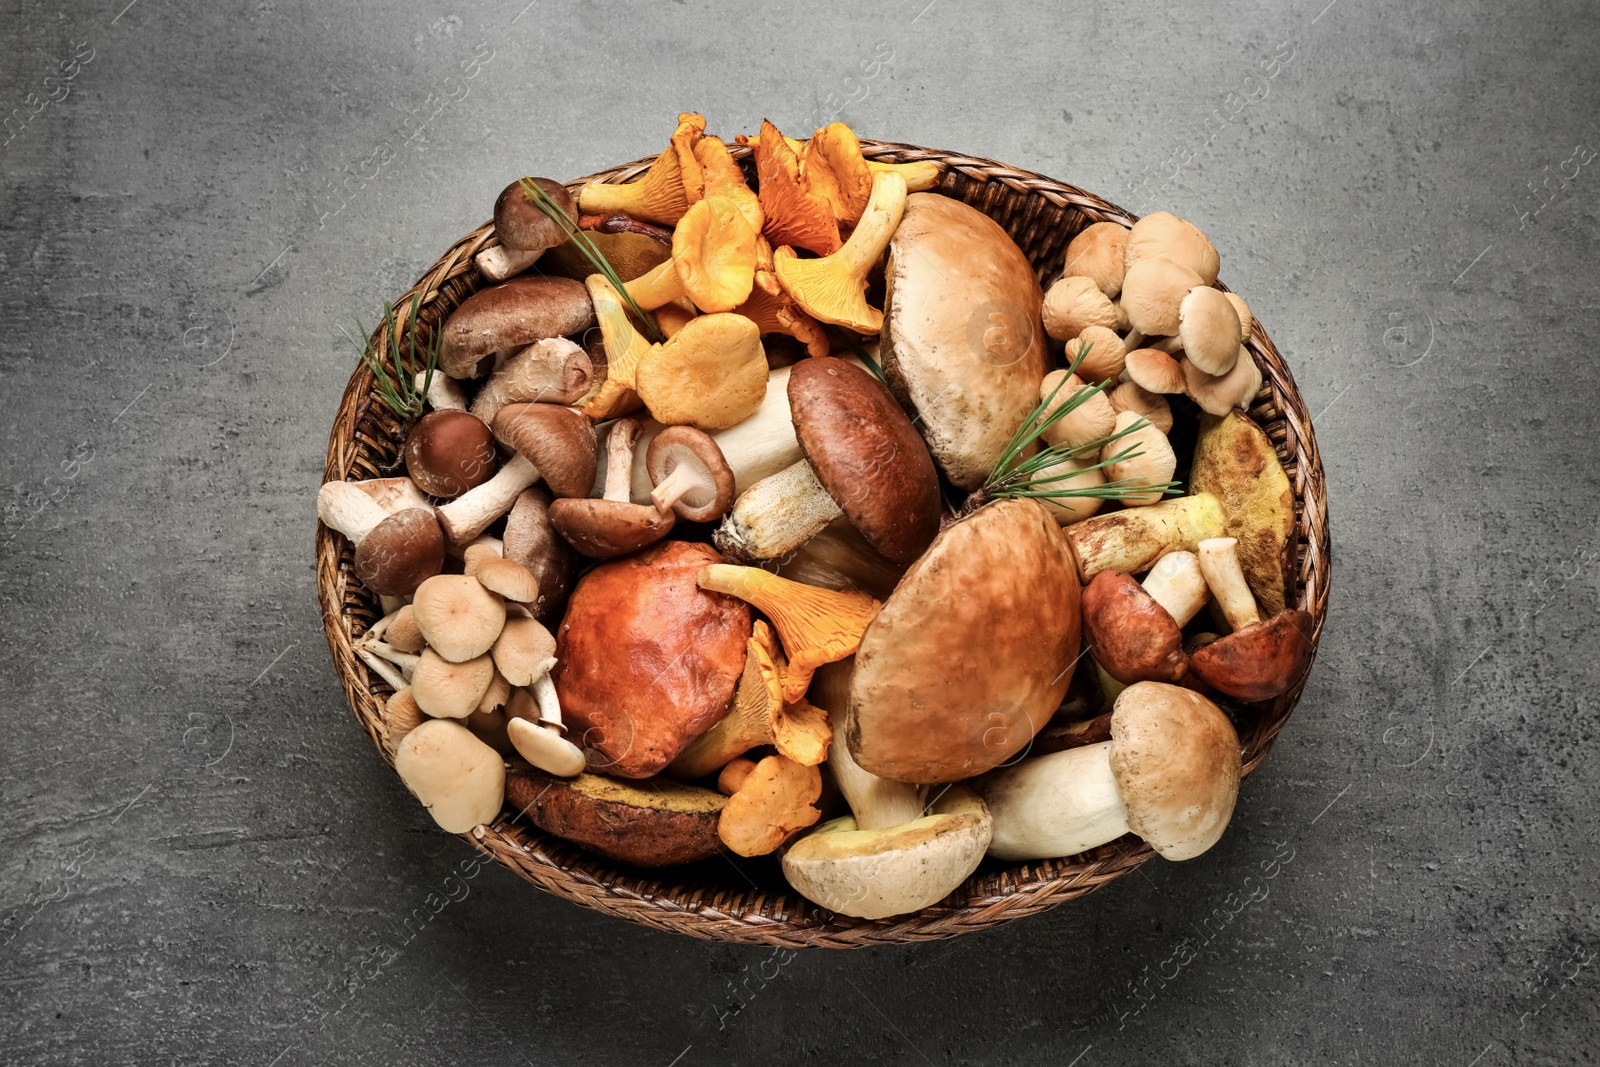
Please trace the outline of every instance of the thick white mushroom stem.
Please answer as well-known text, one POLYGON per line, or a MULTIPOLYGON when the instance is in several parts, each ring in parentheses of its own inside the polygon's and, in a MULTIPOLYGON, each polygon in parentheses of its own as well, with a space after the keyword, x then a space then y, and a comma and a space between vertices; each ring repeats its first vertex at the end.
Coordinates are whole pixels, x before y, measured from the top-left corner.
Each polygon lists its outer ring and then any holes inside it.
POLYGON ((1180 628, 1186 625, 1207 601, 1209 596, 1208 586, 1198 558, 1194 553, 1186 551, 1174 551, 1163 556, 1148 573, 1142 585, 1145 592, 1170 614, 1180 628))
POLYGON ((818 481, 809 462, 802 460, 756 483, 738 497, 714 538, 719 549, 745 561, 774 559, 796 550, 840 516, 841 510, 818 481))
POLYGON ((462 546, 474 539, 496 520, 510 511, 518 496, 541 476, 539 470, 523 455, 517 454, 490 479, 437 509, 440 525, 451 545, 462 546))
POLYGON ((483 274, 492 281, 499 282, 525 270, 540 258, 544 250, 530 252, 513 248, 503 244, 482 251, 475 256, 475 262, 483 274))
POLYGON ((419 372, 414 379, 414 387, 420 391, 427 382, 426 401, 435 410, 465 410, 469 407, 466 397, 459 383, 442 372, 436 369, 432 375, 431 382, 427 381, 428 377, 427 372, 419 372))
POLYGON ((1107 741, 1026 760, 991 776, 981 789, 994 817, 994 832, 988 854, 1003 860, 1064 857, 1074 855, 1113 841, 1129 832, 1128 815, 1110 765, 1111 741, 1107 741))
POLYGON ((1200 542, 1198 546, 1199 562, 1211 592, 1216 598, 1230 626, 1236 631, 1259 622, 1260 617, 1254 597, 1250 590, 1237 555, 1235 538, 1210 538, 1200 542))
POLYGON ((830 747, 827 763, 840 790, 855 817, 857 829, 866 831, 886 829, 911 822, 923 815, 922 789, 917 785, 880 778, 860 768, 851 755, 843 737, 838 737, 830 747))
POLYGON ((540 668, 530 687, 539 709, 538 723, 519 717, 513 717, 507 721, 508 738, 519 753, 533 765, 551 774, 561 777, 573 777, 583 772, 586 762, 582 750, 566 738, 558 696, 549 674, 556 661, 552 658, 540 668))
POLYGON ((344 535, 357 547, 374 528, 389 517, 389 513, 354 482, 331 481, 323 484, 319 491, 317 502, 318 516, 324 524, 344 535))
POLYGON ((650 501, 662 512, 670 511, 681 497, 701 484, 700 480, 692 466, 686 463, 679 463, 664 480, 655 486, 650 496, 650 501))
POLYGON ((628 502, 630 498, 631 471, 637 443, 640 433, 640 423, 634 419, 622 419, 612 425, 607 436, 607 460, 603 496, 606 501, 628 502))

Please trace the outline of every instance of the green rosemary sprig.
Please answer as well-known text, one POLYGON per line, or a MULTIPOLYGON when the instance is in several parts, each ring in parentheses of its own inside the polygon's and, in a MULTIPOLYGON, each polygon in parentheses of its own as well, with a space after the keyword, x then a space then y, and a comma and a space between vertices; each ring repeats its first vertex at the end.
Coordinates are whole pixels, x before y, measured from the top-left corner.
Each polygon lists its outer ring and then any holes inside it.
POLYGON ((618 293, 633 314, 643 326, 647 341, 660 344, 665 338, 653 315, 639 307, 612 266, 594 243, 532 179, 524 176, 520 181, 525 193, 542 212, 563 231, 599 274, 604 276, 618 293))
POLYGON ((1081 388, 1056 409, 1051 408, 1068 377, 1074 375, 1092 346, 1082 346, 1060 382, 1020 425, 982 487, 973 496, 967 507, 996 498, 1093 498, 1119 500, 1156 491, 1164 495, 1178 492, 1178 482, 1152 484, 1136 479, 1118 479, 1093 485, 1069 486, 1059 484, 1076 478, 1084 471, 1101 469, 1144 455, 1135 444, 1122 449, 1109 458, 1063 471, 1059 468, 1068 460, 1077 460, 1086 455, 1097 456, 1110 444, 1148 425, 1143 417, 1121 430, 1079 446, 1064 444, 1049 445, 1030 456, 1023 455, 1029 446, 1040 439, 1047 430, 1096 395, 1103 393, 1108 381, 1081 388))
POLYGON ((417 328, 421 297, 419 293, 413 295, 407 319, 404 340, 393 306, 385 302, 383 321, 386 344, 382 353, 371 346, 371 335, 357 317, 355 326, 362 337, 359 341, 340 325, 340 331, 356 350, 374 378, 375 390, 381 401, 403 420, 422 415, 426 396, 436 370, 442 337, 436 335, 424 342, 418 341, 417 328), (419 388, 415 377, 423 373, 423 383, 419 388))

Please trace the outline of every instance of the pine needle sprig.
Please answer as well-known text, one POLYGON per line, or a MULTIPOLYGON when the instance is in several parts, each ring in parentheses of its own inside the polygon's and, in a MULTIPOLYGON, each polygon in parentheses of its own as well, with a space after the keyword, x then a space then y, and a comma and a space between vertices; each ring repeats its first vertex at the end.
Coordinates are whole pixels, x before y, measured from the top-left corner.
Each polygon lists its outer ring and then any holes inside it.
POLYGON ((356 350, 374 378, 374 390, 381 401, 403 420, 422 415, 427 394, 437 367, 442 337, 436 332, 428 341, 419 341, 417 334, 421 297, 419 293, 413 295, 403 330, 392 305, 386 302, 384 306, 383 325, 386 342, 381 352, 371 344, 372 336, 357 317, 355 321, 360 341, 341 326, 340 331, 356 350), (420 373, 423 379, 419 387, 416 379, 420 373))

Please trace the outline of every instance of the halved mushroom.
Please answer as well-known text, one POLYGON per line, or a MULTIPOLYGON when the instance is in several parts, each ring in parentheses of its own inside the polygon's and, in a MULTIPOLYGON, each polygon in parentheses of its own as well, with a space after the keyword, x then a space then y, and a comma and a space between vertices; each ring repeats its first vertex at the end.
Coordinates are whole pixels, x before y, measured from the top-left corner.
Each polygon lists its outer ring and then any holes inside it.
POLYGON ((588 772, 567 780, 518 767, 507 778, 507 799, 542 830, 616 861, 649 868, 688 863, 715 855, 719 850, 717 823, 728 799, 715 791, 669 780, 621 781, 588 772))
POLYGON ((442 829, 452 833, 466 833, 495 820, 505 799, 505 768, 501 756, 460 723, 443 719, 429 719, 408 732, 396 747, 395 767, 406 787, 415 795, 442 829))
POLYGON ((919 426, 936 463, 956 486, 970 491, 983 484, 1020 425, 1038 404, 1038 388, 1045 374, 1046 339, 1038 328, 1043 298, 1033 266, 1002 226, 973 206, 935 193, 909 195, 901 222, 894 233, 885 267, 885 312, 879 353, 889 388, 919 426))
POLYGON ((884 313, 868 306, 865 297, 869 271, 876 265, 899 225, 908 200, 905 180, 897 174, 874 174, 872 194, 865 211, 848 240, 838 250, 821 258, 801 259, 786 245, 775 250, 774 271, 783 288, 815 319, 867 334, 877 334, 883 329, 884 313))
POLYGON ((722 516, 733 501, 734 474, 714 439, 707 433, 691 426, 669 426, 649 441, 646 463, 653 486, 651 501, 661 511, 674 510, 681 518, 697 522, 714 521, 722 516))
POLYGON ((993 837, 988 854, 1007 861, 1072 856, 1115 840, 1131 831, 1145 840, 1157 853, 1170 860, 1190 859, 1206 851, 1222 836, 1233 810, 1242 769, 1239 739, 1224 713, 1208 699, 1186 688, 1147 680, 1125 688, 1117 698, 1111 718, 1111 740, 1032 758, 994 772, 975 783, 993 815, 993 837))
POLYGON ((990 844, 993 822, 984 801, 960 785, 944 791, 925 814, 918 786, 881 779, 861 769, 842 744, 828 763, 853 815, 830 821, 791 846, 781 860, 786 878, 801 895, 831 912, 875 920, 914 911, 938 902, 959 887, 978 866, 990 844))
POLYGON ((1268 700, 1287 691, 1303 676, 1315 651, 1309 639, 1315 624, 1308 613, 1298 609, 1285 609, 1262 622, 1237 556, 1235 538, 1215 538, 1200 542, 1198 556, 1207 583, 1234 631, 1196 650, 1190 659, 1195 675, 1218 691, 1246 701, 1268 700))
POLYGON ((661 539, 674 527, 675 513, 670 509, 632 503, 629 499, 630 471, 640 424, 635 419, 621 419, 611 425, 607 440, 607 468, 604 496, 598 499, 573 497, 556 500, 549 507, 550 521, 557 531, 581 554, 594 558, 609 558, 634 552, 661 539))
POLYGON ((922 783, 960 780, 1001 764, 1022 750, 1060 705, 1078 659, 1081 618, 1078 577, 1060 527, 1042 507, 1028 500, 1000 500, 947 526, 910 569, 861 637, 843 729, 855 759, 866 769, 885 778, 922 783))
POLYGON ((491 423, 501 408, 513 402, 575 403, 589 392, 595 375, 592 361, 583 348, 565 337, 546 339, 516 351, 499 366, 482 386, 471 405, 471 412, 486 423, 491 423))
POLYGON ((444 555, 444 536, 432 509, 408 508, 391 515, 353 483, 336 481, 323 484, 318 494, 318 513, 322 523, 344 535, 356 547, 355 574, 370 590, 381 595, 404 596, 414 591, 419 585, 442 570, 444 555))
POLYGON ((436 410, 426 414, 415 424, 407 438, 403 453, 408 475, 421 490, 436 497, 455 498, 489 480, 500 467, 492 433, 482 419, 468 412, 455 410, 436 410))
POLYGON ((459 663, 474 659, 489 651, 502 630, 506 619, 505 606, 499 597, 488 591, 473 577, 465 575, 441 575, 427 579, 417 588, 412 604, 414 621, 430 647, 446 660, 459 663))
MULTIPOLYGON (((508 185, 497 197, 493 215, 495 234, 501 244, 476 254, 475 262, 484 275, 493 281, 501 281, 524 270, 538 260, 544 251, 568 241, 569 230, 557 224, 530 198, 520 179, 508 185)), ((568 219, 574 229, 577 223, 577 206, 563 184, 544 178, 529 178, 568 219)))
POLYGON ((438 367, 452 378, 477 377, 485 361, 495 353, 528 345, 544 339, 581 333, 594 324, 594 308, 582 284, 570 279, 539 275, 516 277, 472 294, 444 322, 438 367))
POLYGON ((807 766, 778 754, 763 758, 745 775, 721 812, 718 823, 718 837, 736 854, 747 857, 769 854, 777 849, 795 833, 815 823, 822 813, 814 806, 821 794, 821 774, 816 766, 807 766))

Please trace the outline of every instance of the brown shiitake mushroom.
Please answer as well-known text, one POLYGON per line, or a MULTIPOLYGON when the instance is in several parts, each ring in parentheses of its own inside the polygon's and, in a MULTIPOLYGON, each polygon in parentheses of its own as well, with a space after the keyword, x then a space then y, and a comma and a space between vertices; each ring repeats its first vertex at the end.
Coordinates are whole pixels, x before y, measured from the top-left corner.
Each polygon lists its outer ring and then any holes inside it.
POLYGON ((488 481, 500 467, 492 433, 483 420, 468 412, 448 409, 430 412, 419 419, 408 436, 402 452, 408 475, 421 490, 433 496, 448 499, 454 498, 488 481))

